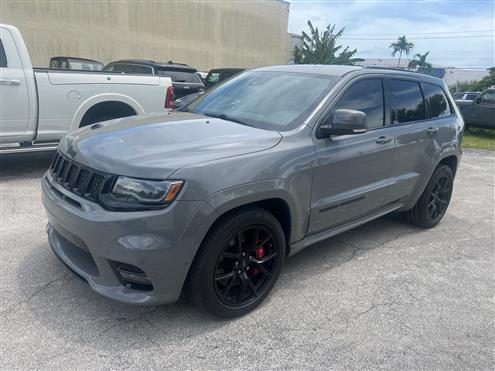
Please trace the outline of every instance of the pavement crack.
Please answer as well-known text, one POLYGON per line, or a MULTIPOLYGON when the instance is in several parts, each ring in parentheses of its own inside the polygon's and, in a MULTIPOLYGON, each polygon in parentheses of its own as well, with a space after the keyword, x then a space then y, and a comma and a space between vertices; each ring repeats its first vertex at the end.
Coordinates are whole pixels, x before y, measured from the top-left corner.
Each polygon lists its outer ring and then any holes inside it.
POLYGON ((12 310, 20 305, 28 302, 46 290, 53 284, 67 277, 72 275, 72 272, 67 272, 61 276, 49 281, 37 289, 33 292, 29 294, 27 298, 13 304, 0 313, 0 317, 8 314, 13 311, 12 310))
MULTIPOLYGON (((132 322, 137 322, 141 320, 144 320, 156 327, 158 327, 156 325, 152 324, 149 320, 145 318, 146 315, 151 314, 157 311, 159 307, 158 305, 151 310, 141 313, 137 316, 133 318, 129 318, 125 320, 115 323, 110 326, 107 327, 98 334, 98 336, 100 336, 107 332, 111 330, 132 322)), ((149 336, 150 335, 146 334, 150 341, 152 341, 149 337, 149 336)))

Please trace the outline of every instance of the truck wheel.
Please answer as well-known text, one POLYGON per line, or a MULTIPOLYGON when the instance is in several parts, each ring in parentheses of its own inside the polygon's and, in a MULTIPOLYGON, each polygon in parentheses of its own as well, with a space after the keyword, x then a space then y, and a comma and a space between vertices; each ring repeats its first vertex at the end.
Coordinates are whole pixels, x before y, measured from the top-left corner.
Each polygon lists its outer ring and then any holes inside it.
POLYGON ((431 228, 437 225, 443 217, 449 205, 452 193, 454 177, 451 168, 446 165, 440 165, 435 171, 421 196, 414 207, 403 214, 408 221, 417 226, 423 228, 431 228))
POLYGON ((201 246, 191 270, 188 285, 188 293, 194 304, 215 316, 225 318, 231 318, 243 315, 252 310, 266 298, 278 279, 285 257, 285 238, 281 225, 273 215, 264 209, 256 207, 251 207, 237 211, 224 217, 213 226, 201 246))

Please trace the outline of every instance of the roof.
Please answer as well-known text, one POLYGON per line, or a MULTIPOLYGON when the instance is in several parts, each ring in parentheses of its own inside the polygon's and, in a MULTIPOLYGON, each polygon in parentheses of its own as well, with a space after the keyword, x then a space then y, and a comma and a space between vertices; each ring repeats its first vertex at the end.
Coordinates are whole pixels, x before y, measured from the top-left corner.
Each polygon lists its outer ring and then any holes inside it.
POLYGON ((178 63, 172 61, 164 62, 157 62, 152 60, 130 59, 125 59, 121 60, 117 60, 110 63, 127 63, 138 64, 153 67, 165 67, 173 69, 183 70, 187 70, 196 73, 197 69, 193 67, 186 64, 178 63))
POLYGON ((362 67, 356 66, 334 65, 320 65, 298 64, 291 65, 283 65, 264 67, 256 69, 256 71, 290 72, 311 73, 319 74, 335 76, 342 76, 350 72, 357 70, 362 69, 362 67))
POLYGON ((438 83, 443 80, 432 76, 417 72, 400 69, 376 67, 368 67, 341 65, 320 65, 300 64, 298 65, 285 65, 265 67, 256 69, 256 71, 290 72, 308 73, 326 75, 341 77, 349 73, 360 74, 369 74, 376 73, 385 74, 406 76, 426 81, 438 83))
POLYGON ((90 59, 78 57, 66 56, 53 56, 55 57, 51 57, 50 60, 55 59, 67 59, 83 61, 88 62, 92 62, 100 64, 104 64, 102 62, 90 59))

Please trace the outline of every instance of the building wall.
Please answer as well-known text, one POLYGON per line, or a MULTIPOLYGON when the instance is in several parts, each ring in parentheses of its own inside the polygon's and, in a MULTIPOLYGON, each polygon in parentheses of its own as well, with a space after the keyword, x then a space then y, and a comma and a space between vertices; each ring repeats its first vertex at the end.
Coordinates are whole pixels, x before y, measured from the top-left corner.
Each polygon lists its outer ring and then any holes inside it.
POLYGON ((0 22, 17 26, 22 33, 31 55, 34 66, 48 67, 50 57, 58 55, 70 55, 98 60, 104 63, 119 59, 134 58, 186 63, 205 71, 215 67, 254 67, 277 64, 286 64, 290 57, 289 37, 287 33, 289 9, 289 3, 280 0, 258 1, 239 1, 233 0, 211 1, 186 0, 178 1, 101 1, 0 0, 0 22))

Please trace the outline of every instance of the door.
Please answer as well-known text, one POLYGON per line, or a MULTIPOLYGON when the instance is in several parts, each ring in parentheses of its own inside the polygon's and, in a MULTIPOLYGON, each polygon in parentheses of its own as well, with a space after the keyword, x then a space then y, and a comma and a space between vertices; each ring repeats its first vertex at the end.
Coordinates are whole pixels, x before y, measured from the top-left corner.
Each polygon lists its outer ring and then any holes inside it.
POLYGON ((308 232, 310 234, 331 228, 377 211, 390 201, 387 193, 387 189, 390 183, 390 172, 394 143, 393 128, 386 125, 384 103, 383 83, 381 78, 365 78, 353 82, 340 95, 336 103, 329 111, 329 116, 337 109, 349 109, 358 110, 366 113, 368 129, 366 133, 359 134, 335 136, 323 139, 315 139, 316 151, 316 164, 313 181, 310 222, 308 232))
POLYGON ((475 114, 474 118, 476 122, 484 126, 491 127, 495 127, 495 90, 487 90, 480 96, 478 101, 473 105, 473 111, 475 114))
POLYGON ((13 37, 9 31, 0 27, 0 137, 2 141, 10 137, 18 137, 25 133, 29 120, 30 110, 28 90, 27 82, 24 69, 21 62, 13 37))
MULTIPOLYGON (((393 185, 390 190, 391 197, 405 201, 409 200, 415 192, 423 183, 424 175, 431 170, 434 162, 435 156, 440 150, 438 138, 445 133, 440 132, 439 119, 445 119, 452 118, 450 107, 444 93, 439 86, 428 84, 423 84, 426 99, 430 104, 431 119, 428 115, 427 107, 421 86, 419 81, 398 79, 388 79, 385 85, 386 95, 388 99, 392 125, 396 135, 396 147, 393 157, 391 176, 393 181, 393 185)), ((449 124, 441 126, 449 128, 449 124)))

